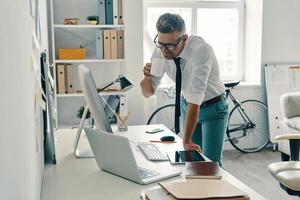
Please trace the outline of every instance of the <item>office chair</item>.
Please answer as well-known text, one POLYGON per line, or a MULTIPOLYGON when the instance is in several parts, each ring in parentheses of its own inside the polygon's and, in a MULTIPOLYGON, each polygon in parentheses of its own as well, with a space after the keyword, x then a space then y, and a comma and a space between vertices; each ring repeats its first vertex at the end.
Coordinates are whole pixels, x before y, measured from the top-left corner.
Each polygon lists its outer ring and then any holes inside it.
POLYGON ((278 135, 273 139, 281 142, 284 140, 289 140, 289 145, 290 155, 288 160, 285 156, 284 161, 280 162, 273 163, 268 166, 268 170, 274 178, 278 180, 281 186, 288 194, 298 196, 300 197, 300 163, 299 159, 300 139, 300 91, 295 93, 289 93, 282 95, 280 99, 281 103, 282 112, 283 112, 284 123, 293 130, 292 133, 278 135))

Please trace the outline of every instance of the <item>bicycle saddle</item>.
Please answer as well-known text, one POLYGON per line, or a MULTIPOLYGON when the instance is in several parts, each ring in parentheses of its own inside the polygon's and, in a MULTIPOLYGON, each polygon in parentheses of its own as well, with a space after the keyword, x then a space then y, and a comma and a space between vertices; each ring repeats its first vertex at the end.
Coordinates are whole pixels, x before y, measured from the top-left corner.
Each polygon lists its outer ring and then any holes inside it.
POLYGON ((239 84, 241 82, 238 80, 234 81, 232 81, 224 82, 225 87, 230 88, 235 86, 239 84))

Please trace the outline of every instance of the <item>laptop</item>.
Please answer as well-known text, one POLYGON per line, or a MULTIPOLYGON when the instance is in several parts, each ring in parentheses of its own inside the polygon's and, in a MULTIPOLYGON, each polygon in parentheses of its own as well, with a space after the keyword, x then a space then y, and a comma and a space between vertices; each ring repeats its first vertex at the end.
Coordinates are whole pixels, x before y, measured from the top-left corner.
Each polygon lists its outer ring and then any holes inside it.
POLYGON ((143 163, 143 166, 138 166, 136 161, 129 141, 127 137, 122 136, 104 132, 104 131, 87 128, 84 128, 86 134, 89 142, 97 163, 98 167, 103 170, 113 174, 124 178, 140 184, 148 184, 172 177, 179 175, 182 172, 177 169, 170 167, 159 167, 154 163, 143 163))

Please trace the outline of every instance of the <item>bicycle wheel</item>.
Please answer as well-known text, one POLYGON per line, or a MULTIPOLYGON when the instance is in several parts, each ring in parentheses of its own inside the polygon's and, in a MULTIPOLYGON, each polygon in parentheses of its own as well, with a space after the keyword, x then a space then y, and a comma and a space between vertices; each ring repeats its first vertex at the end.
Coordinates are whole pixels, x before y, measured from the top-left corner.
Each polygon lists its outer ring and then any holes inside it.
POLYGON ((266 120, 268 119, 267 112, 267 106, 263 103, 259 101, 255 100, 248 100, 241 102, 240 107, 238 105, 233 108, 230 113, 229 116, 227 131, 226 132, 228 139, 233 146, 238 150, 245 153, 250 153, 257 152, 265 148, 269 142, 269 135, 268 128, 266 120), (246 120, 248 115, 249 120, 253 122, 253 126, 246 120), (247 116, 245 116, 241 109, 243 109, 247 116))
POLYGON ((175 108, 175 104, 167 104, 169 105, 165 105, 155 110, 150 117, 147 123, 148 124, 162 124, 164 125, 173 132, 175 132, 174 118, 175 108))

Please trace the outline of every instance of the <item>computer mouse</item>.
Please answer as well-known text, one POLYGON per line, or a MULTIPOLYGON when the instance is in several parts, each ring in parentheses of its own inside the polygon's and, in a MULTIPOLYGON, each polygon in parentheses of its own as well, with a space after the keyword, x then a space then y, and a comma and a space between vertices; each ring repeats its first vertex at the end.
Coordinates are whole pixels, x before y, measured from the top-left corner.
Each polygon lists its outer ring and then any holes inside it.
POLYGON ((174 141, 175 139, 175 137, 173 136, 164 136, 159 139, 162 141, 174 141))

